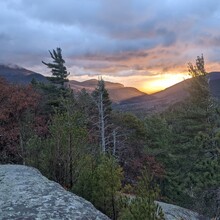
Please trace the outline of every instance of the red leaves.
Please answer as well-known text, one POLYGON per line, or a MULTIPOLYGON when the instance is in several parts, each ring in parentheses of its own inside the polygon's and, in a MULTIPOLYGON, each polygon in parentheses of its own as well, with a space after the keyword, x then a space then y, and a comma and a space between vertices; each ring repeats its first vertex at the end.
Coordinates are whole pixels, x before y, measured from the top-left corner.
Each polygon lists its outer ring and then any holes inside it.
POLYGON ((19 143, 19 137, 21 133, 20 128, 21 130, 21 125, 22 118, 26 112, 34 112, 38 104, 39 100, 39 96, 34 90, 31 86, 26 86, 12 85, 0 78, 0 147, 0 151, 4 150, 8 154, 17 154, 19 143), (10 152, 14 150, 16 152, 10 152))
POLYGON ((31 109, 31 110, 35 109, 37 105, 39 100, 39 96, 33 89, 29 84, 29 86, 25 86, 13 85, 7 83, 2 79, 0 79, 0 104, 1 108, 0 115, 0 120, 8 120, 12 116, 14 120, 15 118, 19 121, 19 118, 26 110, 31 109))

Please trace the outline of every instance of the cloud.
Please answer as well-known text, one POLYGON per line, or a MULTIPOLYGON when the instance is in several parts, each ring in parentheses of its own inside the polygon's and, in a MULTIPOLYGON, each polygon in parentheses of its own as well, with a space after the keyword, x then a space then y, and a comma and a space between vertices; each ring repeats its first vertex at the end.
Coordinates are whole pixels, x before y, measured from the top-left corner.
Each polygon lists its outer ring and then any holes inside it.
POLYGON ((41 64, 41 60, 50 61, 48 50, 61 46, 67 65, 75 76, 95 76, 101 74, 116 77, 125 78, 129 76, 154 75, 158 73, 185 71, 188 62, 195 60, 196 56, 203 53, 208 62, 209 67, 218 65, 220 54, 220 32, 219 28, 220 16, 220 2, 216 0, 187 0, 183 1, 163 0, 152 1, 148 0, 122 0, 118 1, 114 0, 46 0, 9 0, 0 2, 1 13, 0 18, 0 41, 1 47, 0 62, 16 63, 22 66, 47 73, 47 69, 41 64))

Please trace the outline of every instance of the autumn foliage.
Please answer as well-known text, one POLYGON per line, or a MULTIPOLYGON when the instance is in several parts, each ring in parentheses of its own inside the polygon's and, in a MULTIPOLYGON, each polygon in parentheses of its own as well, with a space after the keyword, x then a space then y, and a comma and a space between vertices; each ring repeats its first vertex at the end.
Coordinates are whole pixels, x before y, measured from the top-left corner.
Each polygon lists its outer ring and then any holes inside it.
MULTIPOLYGON (((1 163, 8 162, 6 163, 22 162, 23 158, 21 146, 22 142, 22 124, 26 117, 27 112, 28 113, 34 116, 39 100, 39 96, 30 85, 28 86, 12 85, 8 83, 4 80, 0 78, 0 107, 1 105, 0 114, 0 158, 1 163)), ((29 124, 31 123, 29 118, 29 124)))

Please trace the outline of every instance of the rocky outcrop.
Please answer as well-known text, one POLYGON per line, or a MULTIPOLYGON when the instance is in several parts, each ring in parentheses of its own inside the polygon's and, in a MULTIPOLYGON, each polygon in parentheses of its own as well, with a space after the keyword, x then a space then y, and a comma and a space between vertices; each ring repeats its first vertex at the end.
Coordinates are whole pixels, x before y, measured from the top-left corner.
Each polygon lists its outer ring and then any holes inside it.
MULTIPOLYGON (((90 202, 67 191, 59 185, 59 184, 49 180, 40 173, 37 169, 30 167, 19 165, 0 165, 0 219, 3 220, 17 219, 22 220, 33 220, 31 219, 46 220, 52 219, 57 220, 67 220, 71 219, 76 220, 107 220, 109 218, 97 210, 95 208, 90 202)), ((163 210, 166 220, 206 220, 207 218, 201 216, 197 213, 177 206, 161 202, 157 202, 163 210)))
POLYGON ((0 165, 0 219, 3 220, 18 219, 23 220, 27 219, 30 220, 35 219, 44 220, 55 219, 60 220, 64 219, 85 220, 105 220, 110 219, 97 210, 90 202, 67 191, 58 184, 41 175, 39 171, 30 167, 19 165, 0 165))
POLYGON ((207 220, 209 219, 205 217, 200 215, 197 213, 187 209, 174 205, 161 202, 157 202, 162 209, 164 213, 165 217, 166 220, 207 220))

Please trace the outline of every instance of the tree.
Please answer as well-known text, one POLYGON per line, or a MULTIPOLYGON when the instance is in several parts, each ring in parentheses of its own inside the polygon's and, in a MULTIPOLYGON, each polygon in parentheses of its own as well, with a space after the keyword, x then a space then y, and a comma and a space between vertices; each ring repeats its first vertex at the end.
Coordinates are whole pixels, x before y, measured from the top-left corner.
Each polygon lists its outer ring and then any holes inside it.
POLYGON ((31 86, 25 86, 11 85, 4 81, 0 79, 0 103, 1 107, 0 116, 0 163, 21 163, 25 164, 26 150, 26 141, 28 140, 30 133, 34 126, 34 119, 39 100, 39 94, 35 92, 31 86))
POLYGON ((114 157, 106 155, 100 155, 96 159, 90 155, 85 155, 80 164, 79 175, 77 179, 76 183, 73 188, 73 192, 83 197, 92 202, 94 206, 106 214, 113 219, 117 219, 118 208, 117 203, 117 194, 121 188, 121 182, 123 177, 123 173, 122 169, 118 164, 114 157))
POLYGON ((49 51, 51 58, 53 59, 53 63, 47 63, 43 61, 41 62, 44 64, 49 68, 51 69, 53 77, 48 78, 53 82, 59 84, 64 85, 64 82, 68 81, 67 78, 70 73, 68 73, 66 68, 64 64, 65 62, 65 61, 62 57, 62 52, 61 48, 56 48, 56 50, 53 49, 53 52, 49 51))
POLYGON ((98 164, 95 175, 94 180, 95 181, 93 194, 94 204, 101 210, 102 210, 109 216, 113 219, 116 219, 117 212, 117 208, 116 203, 117 198, 116 196, 121 187, 121 182, 123 177, 123 173, 122 169, 118 164, 114 157, 110 156, 111 157, 105 156, 101 156, 100 161, 98 164))
POLYGON ((125 172, 126 180, 131 184, 139 174, 140 168, 142 166, 141 161, 146 155, 144 151, 145 140, 146 132, 143 121, 142 121, 135 116, 130 113, 112 112, 112 120, 114 125, 117 129, 117 142, 116 155, 125 172))
POLYGON ((99 136, 101 151, 105 154, 108 149, 107 150, 107 145, 110 143, 109 138, 108 130, 110 127, 110 115, 112 110, 111 105, 111 101, 110 101, 108 92, 105 87, 105 84, 103 79, 102 79, 98 81, 97 89, 96 87, 95 91, 92 94, 92 96, 97 107, 98 111, 98 126, 99 136))
POLYGON ((188 90, 190 95, 185 102, 174 107, 172 111, 163 115, 165 116, 168 124, 168 128, 171 129, 172 137, 171 135, 167 147, 167 157, 161 159, 165 165, 167 172, 164 193, 170 201, 177 202, 179 205, 195 209, 199 212, 212 216, 209 210, 212 210, 215 204, 208 201, 209 195, 207 194, 211 189, 213 190, 219 185, 220 155, 218 139, 218 133, 220 129, 220 116, 217 110, 219 105, 212 98, 210 91, 208 80, 208 75, 205 69, 203 56, 197 57, 195 65, 189 63, 189 74, 193 77, 189 82, 188 90))
POLYGON ((141 177, 139 177, 139 180, 135 188, 134 187, 135 192, 135 196, 132 196, 128 195, 122 196, 122 208, 119 217, 119 219, 124 220, 137 220, 135 219, 142 220, 165 220, 164 215, 161 208, 158 204, 155 203, 155 200, 158 198, 159 192, 158 188, 152 184, 151 179, 146 169, 144 169, 141 173, 141 177))
POLYGON ((201 105, 204 101, 205 101, 209 100, 211 95, 208 81, 208 77, 207 73, 205 69, 205 64, 203 55, 200 56, 197 56, 196 63, 194 66, 192 63, 188 63, 188 68, 189 74, 192 78, 191 81, 191 85, 190 85, 188 90, 190 94, 190 98, 193 99, 194 102, 198 102, 199 101, 201 105))
POLYGON ((82 113, 78 111, 74 108, 75 104, 73 97, 70 97, 63 100, 62 102, 63 110, 57 109, 53 115, 52 115, 47 136, 46 137, 34 136, 29 142, 29 146, 30 152, 35 152, 38 150, 38 156, 41 162, 41 163, 35 159, 36 155, 29 155, 29 165, 40 165, 38 168, 45 174, 50 178, 58 182, 67 188, 71 188, 76 180, 77 167, 81 157, 85 153, 87 145, 87 131, 85 126, 84 117, 82 113), (41 146, 41 150, 39 150, 39 143, 41 146))
POLYGON ((52 123, 50 127, 51 136, 50 141, 50 152, 51 162, 50 167, 53 171, 53 178, 57 181, 63 185, 67 187, 72 187, 75 180, 75 173, 77 169, 78 163, 80 159, 84 152, 84 148, 86 147, 86 141, 87 135, 81 115, 78 111, 70 114, 68 113, 58 113, 54 115, 52 123))

